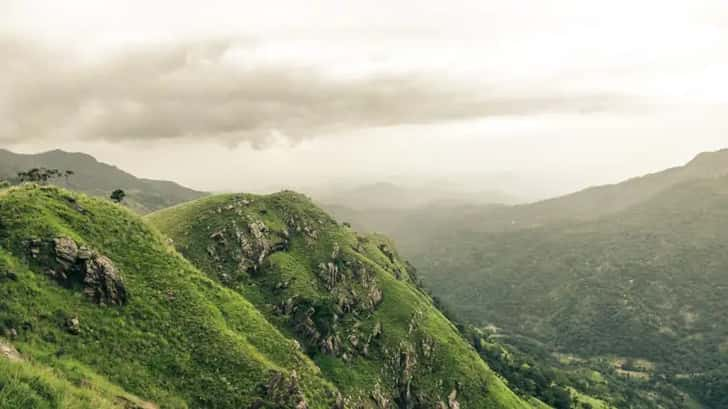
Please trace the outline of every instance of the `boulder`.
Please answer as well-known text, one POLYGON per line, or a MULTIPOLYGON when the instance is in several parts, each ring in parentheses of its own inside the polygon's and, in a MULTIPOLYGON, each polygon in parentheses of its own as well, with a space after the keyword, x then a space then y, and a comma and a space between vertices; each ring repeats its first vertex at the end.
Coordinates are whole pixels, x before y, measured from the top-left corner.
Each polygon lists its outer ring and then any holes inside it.
POLYGON ((122 277, 110 259, 91 250, 84 246, 80 246, 72 239, 65 237, 59 237, 52 240, 49 253, 48 246, 34 241, 30 241, 31 254, 35 254, 39 261, 47 260, 49 266, 48 273, 62 284, 71 287, 79 282, 84 286, 84 293, 97 304, 122 305, 127 301, 128 295, 122 277), (37 252, 32 251, 37 248, 37 252))
POLYGON ((68 332, 73 335, 79 335, 81 332, 80 321, 77 316, 66 320, 65 325, 68 332))
POLYGON ((109 258, 97 255, 95 257, 82 261, 84 277, 83 281, 85 285, 85 293, 95 302, 100 304, 123 305, 127 299, 126 289, 120 275, 109 258))
POLYGON ((460 409, 460 405, 458 401, 457 400, 457 389, 453 389, 451 393, 450 393, 448 397, 448 401, 449 409, 460 409))
MULTIPOLYGON (((289 376, 285 376, 282 372, 273 371, 267 383, 264 385, 265 393, 264 399, 278 407, 284 408, 309 409, 304 395, 300 388, 300 380, 296 371, 294 369, 289 376)), ((262 407, 262 400, 258 400, 251 405, 251 409, 262 407)))
POLYGON ((79 248, 75 241, 69 238, 62 237, 54 239, 54 248, 56 260, 67 269, 70 269, 76 261, 78 257, 79 248))

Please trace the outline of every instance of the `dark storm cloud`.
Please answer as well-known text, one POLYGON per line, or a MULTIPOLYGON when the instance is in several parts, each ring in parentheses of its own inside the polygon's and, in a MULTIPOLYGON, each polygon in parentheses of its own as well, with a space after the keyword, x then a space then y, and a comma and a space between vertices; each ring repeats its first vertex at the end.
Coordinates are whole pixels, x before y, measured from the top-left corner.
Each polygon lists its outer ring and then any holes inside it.
POLYGON ((117 53, 110 57, 89 59, 76 54, 49 49, 35 43, 16 38, 0 39, 0 58, 6 65, 0 79, 0 142, 22 142, 55 138, 118 141, 167 139, 214 139, 227 144, 246 142, 262 147, 274 139, 282 137, 294 142, 339 130, 410 124, 420 124, 503 115, 524 115, 552 112, 582 113, 595 111, 622 110, 636 102, 618 95, 591 94, 563 96, 547 92, 509 93, 496 88, 468 87, 449 80, 445 76, 372 74, 361 77, 332 76, 322 67, 245 60, 254 54, 256 42, 225 41, 196 43, 171 46, 150 46, 117 53))

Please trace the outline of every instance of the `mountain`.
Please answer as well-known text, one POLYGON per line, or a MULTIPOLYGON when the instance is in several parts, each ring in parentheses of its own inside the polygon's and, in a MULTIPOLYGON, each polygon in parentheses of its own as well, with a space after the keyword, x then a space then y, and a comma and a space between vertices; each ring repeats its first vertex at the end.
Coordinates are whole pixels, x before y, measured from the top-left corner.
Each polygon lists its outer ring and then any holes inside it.
POLYGON ((570 195, 531 204, 512 206, 461 206, 457 208, 430 207, 413 210, 370 211, 333 208, 332 212, 360 229, 391 234, 404 254, 415 264, 424 283, 454 314, 467 322, 494 330, 499 341, 517 345, 527 344, 577 362, 607 362, 609 367, 601 369, 634 379, 633 390, 648 390, 667 385, 691 394, 678 400, 686 407, 727 408, 728 350, 728 324, 725 314, 728 285, 728 235, 728 150, 700 154, 686 165, 607 186, 594 187, 570 195), (684 402, 696 397, 698 407, 684 402))
MULTIPOLYGON (((318 367, 295 346, 294 342, 278 330, 246 299, 209 279, 168 246, 167 239, 130 211, 107 202, 57 188, 25 185, 0 192, 0 331, 25 362, 13 363, 24 376, 14 380, 9 393, 33 390, 43 405, 25 407, 77 407, 67 401, 62 389, 81 388, 89 394, 110 395, 112 407, 157 407, 127 404, 127 392, 165 408, 207 407, 212 408, 249 408, 259 399, 269 407, 276 402, 305 399, 311 408, 331 408, 337 389, 321 376, 318 367), (35 381, 35 373, 44 375, 35 381)), ((4 394, 8 390, 1 387, 0 407, 17 407, 4 394)))
POLYGON ((140 179, 113 166, 99 162, 91 156, 83 153, 72 153, 56 150, 38 154, 17 154, 0 148, 0 179, 14 180, 19 172, 42 167, 52 169, 71 170, 75 173, 67 179, 61 177, 55 181, 58 185, 95 196, 107 197, 116 189, 123 189, 127 194, 126 203, 132 208, 140 212, 145 213, 202 197, 205 193, 186 188, 173 182, 144 179, 140 179))
POLYGON ((531 337, 547 344, 552 351, 586 357, 605 357, 627 375, 663 380, 685 388, 707 408, 725 408, 728 403, 728 318, 724 312, 728 309, 728 175, 679 183, 628 209, 592 220, 564 222, 508 232, 457 234, 431 248, 426 258, 419 259, 428 271, 436 272, 428 278, 440 297, 462 317, 473 323, 497 327, 505 334, 531 337))
POLYGON ((0 408, 6 408, 335 408, 480 408, 527 409, 533 407, 511 391, 416 285, 413 268, 400 259, 390 241, 380 236, 363 237, 338 224, 301 195, 289 192, 269 196, 231 195, 211 197, 156 213, 145 220, 121 206, 56 187, 25 184, 0 191, 0 408), (193 263, 181 256, 171 245, 178 247, 193 263), (163 236, 150 221, 173 237, 163 236))
POLYGON ((528 204, 504 205, 494 201, 489 204, 463 201, 446 203, 431 203, 417 207, 403 208, 395 206, 386 206, 371 208, 356 206, 341 200, 322 201, 324 207, 339 219, 348 221, 358 229, 364 231, 382 232, 393 237, 406 256, 414 259, 434 245, 442 241, 442 233, 455 232, 459 233, 513 231, 572 220, 590 220, 626 209, 650 198, 662 191, 683 182, 703 178, 717 177, 728 174, 728 149, 720 151, 701 153, 686 165, 628 180, 618 184, 592 187, 572 194, 528 204))
POLYGON ((419 287, 414 269, 400 258, 389 239, 379 236, 362 236, 335 221, 304 196, 290 191, 268 196, 226 195, 203 199, 152 214, 147 219, 171 238, 179 252, 213 280, 249 300, 282 332, 294 338, 320 369, 323 377, 330 380, 342 393, 365 407, 440 408, 526 408, 531 406, 513 394, 485 363, 419 287))
POLYGON ((701 153, 686 165, 632 179, 616 184, 589 188, 579 192, 553 199, 525 205, 482 208, 464 215, 458 221, 468 224, 467 231, 494 231, 511 230, 534 227, 541 225, 571 220, 589 220, 620 211, 640 203, 671 187, 683 182, 697 179, 718 177, 728 174, 728 149, 720 151, 701 153))

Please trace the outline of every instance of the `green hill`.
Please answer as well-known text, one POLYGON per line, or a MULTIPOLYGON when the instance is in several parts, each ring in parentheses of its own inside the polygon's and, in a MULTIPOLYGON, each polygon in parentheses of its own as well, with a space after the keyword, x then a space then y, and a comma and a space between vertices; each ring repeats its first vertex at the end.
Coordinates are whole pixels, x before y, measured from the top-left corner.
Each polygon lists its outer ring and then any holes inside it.
POLYGON ((26 171, 33 168, 43 168, 64 170, 71 170, 75 174, 66 179, 62 177, 54 181, 58 185, 95 196, 107 197, 116 189, 123 189, 127 194, 126 202, 131 207, 141 213, 145 213, 202 197, 205 193, 186 188, 173 182, 144 179, 140 179, 113 166, 99 162, 91 156, 81 153, 72 153, 56 150, 38 154, 17 154, 0 148, 0 180, 4 179, 12 181, 16 178, 18 172, 26 171))
MULTIPOLYGON (((339 206, 328 207, 336 216, 365 231, 378 231, 393 236, 402 252, 416 264, 423 282, 453 313, 470 324, 498 327, 498 340, 521 345, 523 339, 540 346, 538 351, 569 356, 593 369, 614 371, 614 375, 635 383, 632 390, 647 390, 648 402, 658 389, 666 396, 678 396, 674 384, 698 398, 706 408, 728 408, 726 393, 728 326, 725 316, 728 262, 726 248, 728 150, 700 154, 688 164, 613 185, 591 188, 566 196, 527 205, 495 206, 424 207, 407 210, 397 209, 355 210, 339 206)), ((685 396, 675 402, 686 407, 700 407, 688 404, 685 396)))
POLYGON ((174 243, 126 208, 56 187, 24 185, 0 191, 0 408, 214 408, 295 409, 481 408, 526 409, 532 406, 519 398, 493 373, 458 331, 417 287, 413 269, 398 258, 390 242, 381 237, 361 237, 337 224, 302 196, 290 192, 269 196, 236 195, 212 197, 155 214, 149 219, 174 236, 174 243), (204 270, 204 274, 175 251, 172 242, 204 270))
POLYGON ((247 408, 260 400, 262 407, 293 407, 305 400, 310 408, 330 408, 335 401, 336 389, 322 377, 316 365, 296 348, 296 344, 271 325, 255 307, 240 295, 207 278, 169 247, 161 235, 128 210, 103 201, 56 188, 25 185, 0 192, 0 333, 33 365, 18 369, 19 376, 2 370, 0 386, 3 405, 15 406, 4 394, 33 388, 44 405, 26 407, 84 407, 66 403, 74 389, 97 390, 101 378, 162 408, 247 408), (43 371, 47 376, 39 377, 37 371, 43 371))
POLYGON ((462 234, 430 251, 428 270, 449 272, 432 279, 450 305, 471 322, 500 327, 508 333, 530 336, 547 343, 554 350, 586 356, 612 356, 617 369, 625 375, 643 378, 663 377, 688 389, 709 408, 722 408, 728 405, 727 383, 728 367, 728 254, 728 176, 690 181, 678 184, 629 209, 591 221, 557 223, 535 228, 510 232, 462 234))
POLYGON ((291 191, 268 196, 236 195, 216 196, 158 212, 149 216, 150 221, 173 239, 177 249, 212 279, 250 300, 284 333, 296 339, 329 380, 357 406, 413 408, 525 408, 531 406, 516 397, 488 367, 448 320, 434 307, 430 298, 419 289, 413 268, 398 257, 391 242, 380 236, 359 236, 347 227, 338 224, 303 196, 291 191))

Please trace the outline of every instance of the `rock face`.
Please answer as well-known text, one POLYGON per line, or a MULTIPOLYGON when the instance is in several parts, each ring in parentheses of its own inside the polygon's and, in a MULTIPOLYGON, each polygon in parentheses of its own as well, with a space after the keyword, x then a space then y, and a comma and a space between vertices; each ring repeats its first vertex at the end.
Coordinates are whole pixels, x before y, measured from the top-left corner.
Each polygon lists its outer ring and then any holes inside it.
POLYGON ((262 397, 252 404, 251 409, 257 409, 265 407, 271 407, 297 409, 308 409, 308 405, 300 388, 300 380, 295 370, 288 376, 278 372, 273 372, 266 384, 260 386, 262 397))
POLYGON ((81 332, 80 320, 76 317, 74 317, 66 320, 66 328, 70 334, 75 335, 79 335, 81 332))
POLYGON ((249 219, 242 229, 236 221, 224 229, 214 232, 210 236, 214 243, 207 248, 207 252, 212 259, 218 262, 229 256, 237 262, 239 270, 254 274, 258 272, 266 257, 275 252, 285 250, 288 245, 288 239, 285 234, 273 234, 265 223, 259 220, 249 219))
POLYGON ((18 352, 12 345, 4 343, 1 339, 0 342, 0 358, 3 358, 13 362, 18 362, 22 361, 22 357, 18 352))
POLYGON ((127 296, 126 289, 120 276, 110 259, 104 256, 94 255, 88 259, 82 261, 83 265, 82 271, 86 273, 83 280, 85 287, 84 292, 95 302, 101 304, 123 305, 127 300, 127 296))
POLYGON ((94 303, 108 305, 122 305, 127 302, 128 296, 122 277, 110 259, 91 250, 84 246, 80 246, 72 239, 65 237, 60 237, 48 242, 33 239, 29 242, 31 257, 47 268, 47 273, 63 285, 70 286, 79 283, 83 286, 84 292, 94 303))

